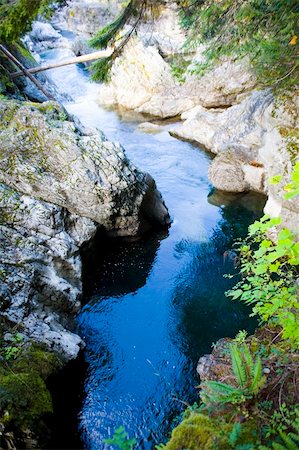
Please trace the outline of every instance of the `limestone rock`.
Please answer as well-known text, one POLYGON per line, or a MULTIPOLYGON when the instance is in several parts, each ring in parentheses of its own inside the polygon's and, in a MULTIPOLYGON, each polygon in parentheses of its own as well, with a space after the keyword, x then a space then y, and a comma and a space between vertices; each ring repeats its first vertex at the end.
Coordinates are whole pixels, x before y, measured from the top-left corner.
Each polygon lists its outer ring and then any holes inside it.
POLYGON ((249 186, 246 182, 244 173, 241 165, 234 157, 231 153, 227 152, 225 154, 215 158, 209 168, 209 177, 211 181, 216 188, 217 189, 230 192, 243 192, 249 189, 249 186))
POLYGON ((292 146, 298 149, 298 141, 294 135, 290 141, 287 135, 298 128, 298 114, 299 104, 297 95, 291 96, 282 103, 275 101, 270 89, 262 91, 254 91, 239 103, 223 110, 207 109, 201 106, 196 107, 182 115, 183 124, 171 131, 171 135, 196 142, 216 155, 209 172, 211 181, 219 189, 235 192, 241 192, 249 189, 266 194, 269 198, 264 211, 272 216, 282 215, 284 219, 284 224, 292 229, 298 230, 297 218, 299 211, 299 200, 285 201, 282 187, 289 182, 293 162, 298 158, 298 153, 292 154, 292 146), (279 174, 283 175, 283 179, 279 186, 271 186, 268 182, 269 178, 279 174))
POLYGON ((37 42, 55 40, 60 38, 60 34, 54 29, 50 23, 36 21, 32 24, 32 28, 30 34, 30 35, 33 40, 37 42))
POLYGON ((138 30, 138 36, 146 46, 155 46, 161 55, 166 56, 177 54, 183 52, 183 45, 186 40, 186 33, 179 24, 178 9, 176 2, 170 1, 172 2, 165 2, 164 6, 160 10, 159 15, 155 19, 149 18, 148 21, 141 25, 138 30))
POLYGON ((137 128, 139 130, 148 133, 157 133, 161 132, 162 129, 163 131, 163 127, 159 125, 149 122, 144 122, 140 124, 139 124, 137 128))
POLYGON ((1 166, 0 175, 0 316, 22 327, 22 332, 35 341, 44 343, 67 359, 74 358, 82 346, 81 338, 73 332, 73 317, 79 311, 82 292, 80 247, 91 240, 99 227, 114 236, 137 236, 154 225, 167 225, 170 221, 167 209, 153 179, 147 174, 141 172, 129 162, 121 146, 108 141, 102 133, 92 129, 86 130, 76 119, 71 117, 55 102, 39 104, 12 100, 0 100, 0 111, 1 166))
POLYGON ((81 263, 79 251, 79 246, 93 237, 97 228, 96 224, 89 219, 79 217, 71 214, 61 207, 25 196, 3 184, 0 184, 0 271, 1 275, 0 286, 1 309, 0 314, 21 327, 23 332, 35 341, 44 343, 67 359, 74 358, 83 344, 81 338, 71 331, 74 314, 79 310, 82 291, 81 278, 81 263))
POLYGON ((145 48, 141 41, 133 38, 127 45, 122 55, 115 60, 111 72, 111 80, 108 85, 103 85, 100 91, 99 102, 104 105, 118 105, 128 109, 138 109, 147 102, 149 102, 153 95, 160 92, 165 85, 172 86, 173 81, 168 64, 163 59, 156 48, 152 47, 145 48))
MULTIPOLYGON (((148 220, 147 211, 140 212, 140 207, 146 194, 152 187, 147 185, 147 177, 133 166, 126 157, 122 147, 106 140, 95 130, 89 130, 87 135, 82 126, 80 131, 76 125, 56 103, 51 102, 40 105, 29 103, 21 103, 3 100, 0 104, 0 136, 2 144, 0 153, 1 167, 0 180, 4 183, 24 194, 65 208, 70 212, 97 222, 113 235, 130 236, 138 235, 144 221, 148 220)), ((150 218, 161 225, 167 225, 169 218, 166 208, 162 201, 157 216, 153 215, 153 210, 150 206, 150 218)), ((156 197, 152 191, 152 202, 156 205, 156 197)))
POLYGON ((111 70, 111 79, 108 84, 103 86, 100 91, 99 103, 109 106, 116 105, 142 113, 164 118, 177 116, 199 105, 207 107, 226 107, 238 102, 240 95, 252 88, 255 83, 255 79, 246 62, 225 61, 201 78, 193 75, 188 75, 185 83, 180 85, 172 75, 169 64, 164 60, 155 46, 146 47, 141 39, 132 39, 121 56, 116 59, 111 70))
POLYGON ((53 19, 54 26, 61 29, 66 29, 85 39, 89 39, 104 26, 115 18, 120 12, 122 8, 120 0, 69 0, 66 5, 66 6, 59 10, 53 19))

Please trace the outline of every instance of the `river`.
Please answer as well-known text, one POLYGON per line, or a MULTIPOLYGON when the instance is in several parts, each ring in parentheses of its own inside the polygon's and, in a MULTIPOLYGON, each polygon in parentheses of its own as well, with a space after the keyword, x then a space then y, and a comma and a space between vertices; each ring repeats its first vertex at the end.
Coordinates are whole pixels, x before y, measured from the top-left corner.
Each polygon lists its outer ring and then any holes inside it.
MULTIPOLYGON (((154 177, 172 216, 172 224, 168 232, 154 232, 137 242, 124 242, 116 240, 99 239, 84 257, 84 305, 77 319, 79 333, 86 342, 85 357, 87 369, 84 385, 84 398, 80 408, 78 424, 83 448, 94 450, 110 448, 103 440, 112 436, 116 427, 123 426, 131 437, 136 437, 138 449, 152 449, 166 438, 177 418, 187 403, 193 403, 198 398, 196 366, 199 357, 211 351, 211 345, 221 337, 235 335, 239 329, 252 330, 254 323, 249 320, 247 310, 237 302, 233 303, 223 295, 233 282, 222 275, 233 270, 232 258, 226 256, 234 239, 244 236, 248 225, 261 214, 264 198, 255 194, 227 195, 213 191, 207 173, 211 156, 192 144, 177 140, 168 134, 169 124, 165 123, 160 133, 147 134, 138 130, 138 123, 147 120, 136 114, 106 110, 97 104, 99 86, 89 81, 87 72, 81 67, 69 66, 48 72, 62 94, 67 94, 72 98, 64 102, 68 111, 78 116, 84 125, 100 128, 110 140, 118 141, 125 147, 128 157, 140 168, 154 177)), ((65 49, 53 49, 40 55, 47 61, 66 57, 69 51, 65 49)))

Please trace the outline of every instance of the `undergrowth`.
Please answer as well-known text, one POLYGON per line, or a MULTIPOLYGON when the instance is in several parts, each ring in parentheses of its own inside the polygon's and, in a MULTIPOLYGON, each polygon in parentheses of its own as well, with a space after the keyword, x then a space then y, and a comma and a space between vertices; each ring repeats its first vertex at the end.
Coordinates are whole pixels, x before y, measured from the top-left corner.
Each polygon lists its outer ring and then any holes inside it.
POLYGON ((282 90, 291 88, 298 84, 298 42, 299 4, 297 0, 220 0, 216 2, 212 0, 189 0, 181 2, 181 24, 191 32, 185 47, 190 50, 195 49, 201 44, 207 45, 204 55, 205 62, 193 67, 193 72, 200 75, 220 61, 222 57, 243 58, 247 56, 256 72, 259 83, 264 86, 271 86, 282 90))
MULTIPOLYGON (((258 317, 260 324, 254 335, 248 337, 246 332, 240 331, 234 340, 218 341, 212 353, 212 363, 207 374, 203 375, 200 386, 201 405, 187 409, 180 425, 173 430, 170 441, 164 446, 158 446, 167 450, 182 448, 193 450, 201 448, 210 449, 263 450, 267 449, 280 450, 296 450, 299 446, 299 397, 297 389, 299 378, 299 316, 298 293, 299 243, 297 234, 281 226, 281 219, 265 216, 251 225, 245 242, 238 244, 239 262, 241 280, 226 294, 234 300, 241 300, 252 307, 252 314, 258 317), (275 231, 277 236, 274 242, 269 238, 269 233, 275 231)), ((284 186, 286 200, 291 200, 299 195, 299 161, 294 167, 290 183, 284 186)), ((272 177, 271 183, 276 184, 281 181, 281 176, 272 177)))

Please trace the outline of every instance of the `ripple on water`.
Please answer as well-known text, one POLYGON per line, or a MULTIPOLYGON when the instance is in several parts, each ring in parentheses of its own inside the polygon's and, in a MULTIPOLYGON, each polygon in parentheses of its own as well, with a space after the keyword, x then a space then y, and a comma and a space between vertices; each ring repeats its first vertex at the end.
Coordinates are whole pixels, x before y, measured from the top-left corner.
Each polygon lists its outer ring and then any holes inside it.
MULTIPOLYGON (((134 243, 99 240, 84 258, 84 275, 85 305, 78 317, 79 330, 86 342, 86 359, 89 367, 85 385, 85 397, 80 414, 80 425, 85 449, 105 449, 104 439, 112 435, 115 429, 121 425, 138 440, 138 448, 149 449, 166 438, 175 417, 184 407, 184 402, 192 402, 197 399, 195 366, 199 357, 210 350, 211 343, 224 336, 232 336, 240 329, 252 327, 245 308, 226 299, 223 293, 232 285, 230 280, 223 278, 223 273, 233 270, 232 262, 224 259, 223 254, 231 245, 233 239, 245 234, 247 226, 261 213, 262 201, 254 196, 238 195, 231 196, 215 192, 210 198, 211 187, 206 175, 210 157, 191 144, 174 139, 165 131, 152 136, 136 130, 139 118, 122 121, 118 113, 100 108, 95 101, 99 87, 89 82, 84 72, 78 67, 70 66, 50 73, 60 89, 73 97, 73 101, 65 104, 66 108, 77 115, 85 125, 103 129, 109 139, 119 141, 125 146, 127 154, 137 166, 153 175, 170 210, 173 222, 168 234, 155 233, 134 243)), ((49 59, 61 56, 55 50, 44 55, 49 59)))

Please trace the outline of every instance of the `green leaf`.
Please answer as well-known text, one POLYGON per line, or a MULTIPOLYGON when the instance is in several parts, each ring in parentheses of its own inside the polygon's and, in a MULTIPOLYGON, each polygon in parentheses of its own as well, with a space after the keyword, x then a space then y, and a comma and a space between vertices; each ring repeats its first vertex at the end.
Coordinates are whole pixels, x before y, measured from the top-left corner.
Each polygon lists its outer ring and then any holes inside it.
POLYGON ((277 185, 282 179, 282 175, 274 175, 276 176, 272 176, 269 180, 269 184, 272 185, 277 185))
POLYGON ((232 366, 233 372, 237 380, 238 384, 242 387, 244 387, 246 383, 246 373, 243 362, 241 353, 236 344, 232 344, 230 349, 231 351, 232 366))

